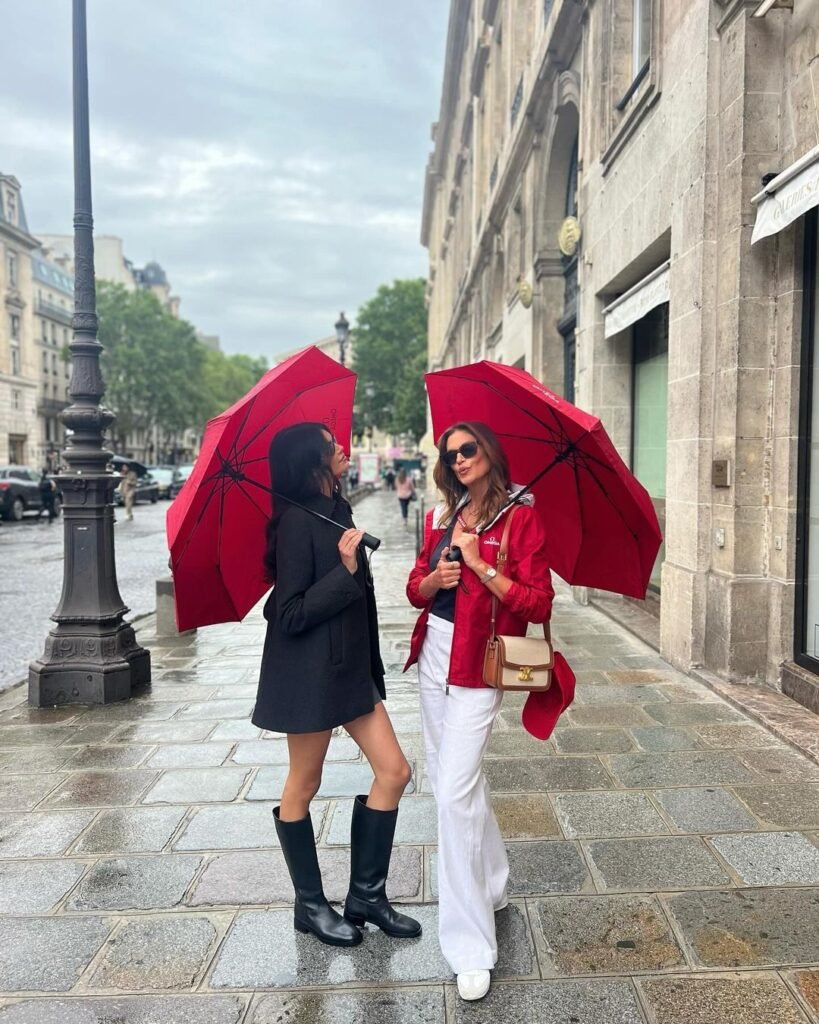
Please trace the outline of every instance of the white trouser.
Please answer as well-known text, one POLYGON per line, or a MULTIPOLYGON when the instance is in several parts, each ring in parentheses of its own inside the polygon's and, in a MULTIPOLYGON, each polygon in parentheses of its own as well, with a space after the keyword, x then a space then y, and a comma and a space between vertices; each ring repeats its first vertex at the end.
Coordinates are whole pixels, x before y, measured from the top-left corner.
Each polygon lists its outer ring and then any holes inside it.
POLYGON ((497 958, 494 907, 504 899, 509 872, 507 854, 491 804, 488 786, 480 766, 503 695, 495 689, 451 686, 447 695, 446 686, 452 640, 452 624, 431 615, 418 664, 422 723, 426 755, 426 772, 438 807, 438 842, 439 940, 443 955, 455 973, 494 968, 497 958))

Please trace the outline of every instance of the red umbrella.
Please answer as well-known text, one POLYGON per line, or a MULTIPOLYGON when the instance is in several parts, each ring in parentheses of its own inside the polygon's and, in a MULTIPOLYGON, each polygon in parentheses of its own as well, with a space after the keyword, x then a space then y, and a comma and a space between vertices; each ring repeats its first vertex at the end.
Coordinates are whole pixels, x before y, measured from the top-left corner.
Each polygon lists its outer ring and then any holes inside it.
POLYGON ((555 571, 570 584, 589 586, 643 599, 662 537, 651 498, 624 463, 599 420, 556 395, 523 370, 483 360, 471 365, 426 374, 435 437, 457 421, 482 421, 495 431, 508 457, 512 479, 521 486, 532 481, 536 508, 546 524, 550 561, 555 571))
POLYGON ((220 622, 241 620, 271 586, 264 576, 265 529, 272 509, 268 448, 274 435, 283 428, 302 421, 322 422, 349 454, 356 375, 313 346, 269 370, 247 395, 222 414, 208 422, 196 466, 167 514, 167 536, 173 570, 177 623, 180 631, 220 622))

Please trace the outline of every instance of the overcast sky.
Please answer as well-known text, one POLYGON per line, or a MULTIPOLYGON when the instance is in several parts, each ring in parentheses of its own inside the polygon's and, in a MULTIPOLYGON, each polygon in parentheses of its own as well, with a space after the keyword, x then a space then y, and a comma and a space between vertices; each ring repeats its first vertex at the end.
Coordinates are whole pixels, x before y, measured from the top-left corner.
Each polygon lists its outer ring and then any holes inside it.
MULTIPOLYGON (((140 266, 153 259, 161 263, 182 303, 181 314, 204 332, 219 334, 225 351, 271 355, 328 336, 341 308, 352 321, 356 307, 393 278, 426 274, 426 254, 419 242, 424 167, 430 147, 429 129, 438 114, 448 9, 447 0, 88 0, 92 173, 96 233, 122 236, 127 257, 140 266)), ((0 170, 19 178, 31 232, 71 233, 73 208, 71 132, 71 33, 69 0, 27 0, 3 5, 0 45, 0 170)))

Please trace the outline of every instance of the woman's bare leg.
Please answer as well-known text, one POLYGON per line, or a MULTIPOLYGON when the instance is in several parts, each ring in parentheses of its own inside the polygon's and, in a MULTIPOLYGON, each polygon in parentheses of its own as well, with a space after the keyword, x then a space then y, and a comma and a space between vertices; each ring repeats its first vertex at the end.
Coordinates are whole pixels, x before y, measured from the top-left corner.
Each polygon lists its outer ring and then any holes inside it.
POLYGON ((297 821, 306 818, 310 803, 320 787, 323 766, 332 733, 327 730, 321 732, 287 735, 289 755, 289 772, 284 786, 280 803, 279 816, 281 821, 297 821))
POLYGON ((391 722, 383 704, 377 703, 373 711, 346 724, 345 729, 360 747, 371 766, 375 776, 367 801, 367 806, 374 810, 394 810, 411 778, 411 769, 396 738, 391 722))

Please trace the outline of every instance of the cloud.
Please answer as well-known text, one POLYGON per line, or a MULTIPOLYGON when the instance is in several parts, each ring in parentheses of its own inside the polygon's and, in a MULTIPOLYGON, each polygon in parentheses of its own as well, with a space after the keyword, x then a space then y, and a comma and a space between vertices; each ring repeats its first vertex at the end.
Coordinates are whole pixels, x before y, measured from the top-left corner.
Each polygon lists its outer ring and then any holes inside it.
MULTIPOLYGON (((207 333, 219 333, 225 349, 268 356, 330 334, 340 308, 352 312, 387 280, 425 273, 426 255, 418 243, 424 168, 429 148, 429 125, 438 112, 447 14, 443 0, 301 0, 297 5, 279 0, 172 0, 88 0, 92 165, 96 231, 123 237, 127 256, 139 265, 156 258, 182 301, 182 314, 207 333)), ((0 121, 5 125, 2 170, 20 179, 30 226, 36 232, 71 232, 72 209, 70 5, 47 0, 28 0, 5 11, 0 53, 7 87, 0 101, 0 121)))

